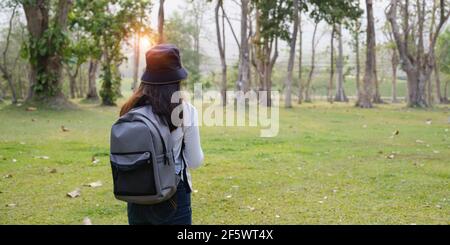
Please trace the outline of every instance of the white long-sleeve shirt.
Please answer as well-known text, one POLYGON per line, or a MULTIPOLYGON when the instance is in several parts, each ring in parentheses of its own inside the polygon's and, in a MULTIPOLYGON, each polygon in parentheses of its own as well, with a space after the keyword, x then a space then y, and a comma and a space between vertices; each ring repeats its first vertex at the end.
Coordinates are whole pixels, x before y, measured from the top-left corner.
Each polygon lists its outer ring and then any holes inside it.
POLYGON ((198 114, 197 110, 193 105, 188 102, 183 101, 183 126, 178 128, 171 132, 171 138, 173 145, 173 152, 177 168, 176 170, 178 174, 181 169, 180 168, 182 163, 182 159, 181 154, 183 154, 184 159, 187 166, 186 172, 187 172, 189 186, 190 186, 192 190, 192 183, 190 176, 189 169, 193 169, 197 168, 202 164, 204 157, 203 152, 201 146, 199 129, 198 118, 198 114), (181 153, 182 140, 184 140, 185 147, 182 153, 181 153))

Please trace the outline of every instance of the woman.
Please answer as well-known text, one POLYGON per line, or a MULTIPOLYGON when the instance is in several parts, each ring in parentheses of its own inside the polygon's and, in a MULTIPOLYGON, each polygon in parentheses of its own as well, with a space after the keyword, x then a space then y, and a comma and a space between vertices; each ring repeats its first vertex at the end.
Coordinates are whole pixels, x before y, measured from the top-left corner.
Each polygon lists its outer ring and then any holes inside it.
POLYGON ((123 106, 120 113, 121 116, 134 108, 147 105, 151 106, 154 113, 159 116, 167 122, 171 133, 171 139, 173 143, 173 149, 176 166, 176 174, 180 175, 181 180, 178 186, 176 194, 169 200, 155 205, 143 205, 128 203, 128 220, 130 225, 145 224, 165 224, 188 225, 192 223, 191 196, 192 185, 189 170, 200 166, 203 160, 203 154, 200 143, 200 139, 198 125, 198 114, 195 107, 179 98, 176 104, 171 102, 172 95, 180 91, 180 82, 188 77, 187 71, 182 67, 180 57, 179 51, 174 45, 168 44, 160 44, 149 50, 146 54, 146 69, 141 79, 142 81, 140 86, 123 106), (182 123, 174 122, 172 115, 174 113, 181 119, 182 123), (175 110, 177 108, 182 108, 181 112, 175 110))

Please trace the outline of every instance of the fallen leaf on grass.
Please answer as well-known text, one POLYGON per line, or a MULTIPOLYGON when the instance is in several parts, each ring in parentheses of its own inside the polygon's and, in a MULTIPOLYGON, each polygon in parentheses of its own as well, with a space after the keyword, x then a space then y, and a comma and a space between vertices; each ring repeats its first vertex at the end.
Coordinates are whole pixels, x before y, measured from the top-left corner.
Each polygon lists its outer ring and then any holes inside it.
POLYGON ((431 125, 432 124, 432 120, 431 119, 427 119, 425 123, 428 125, 431 125))
POLYGON ((433 153, 437 154, 441 153, 439 151, 435 150, 433 150, 433 153))
POLYGON ((94 155, 92 158, 92 162, 94 165, 100 162, 99 158, 98 160, 94 155))
POLYGON ((424 142, 424 141, 417 139, 419 140, 414 141, 419 144, 423 144, 424 142))
POLYGON ((13 176, 10 174, 5 175, 3 177, 4 179, 8 178, 12 178, 13 176))
POLYGON ((102 182, 100 181, 95 181, 97 182, 92 182, 88 184, 87 184, 84 186, 95 188, 97 187, 101 187, 102 186, 102 182))
POLYGON ((247 207, 250 211, 254 211, 255 209, 255 208, 251 206, 247 206, 247 207))
POLYGON ((35 111, 38 109, 35 107, 28 107, 27 106, 26 111, 33 112, 31 111, 35 111))
POLYGON ((275 215, 276 218, 280 218, 280 215, 275 215))
POLYGON ((81 189, 77 188, 71 192, 67 193, 67 196, 71 198, 75 198, 80 196, 81 195, 80 190, 81 189))
POLYGON ((399 135, 400 131, 399 133, 399 130, 397 130, 393 132, 393 136, 395 136, 399 135))
POLYGON ((34 158, 47 160, 50 158, 47 156, 37 156, 34 158))
POLYGON ((232 197, 232 195, 227 195, 226 198, 228 198, 228 199, 232 197))
POLYGON ((7 204, 6 207, 10 207, 13 208, 17 206, 15 203, 9 203, 11 204, 7 204))
POLYGON ((62 132, 66 132, 71 131, 63 125, 61 127, 62 132))
POLYGON ((395 155, 393 154, 391 154, 385 157, 388 159, 394 159, 395 157, 395 155))
POLYGON ((17 162, 17 159, 12 159, 12 162, 15 163, 17 162))
POLYGON ((83 220, 83 225, 92 225, 92 224, 91 220, 87 217, 86 216, 83 220))

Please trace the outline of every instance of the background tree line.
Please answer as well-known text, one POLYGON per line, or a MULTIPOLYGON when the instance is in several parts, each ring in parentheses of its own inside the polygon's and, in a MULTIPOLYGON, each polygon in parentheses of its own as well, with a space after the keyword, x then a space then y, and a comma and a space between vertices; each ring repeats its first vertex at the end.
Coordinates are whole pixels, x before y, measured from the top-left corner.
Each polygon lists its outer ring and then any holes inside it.
POLYGON ((146 50, 141 50, 141 39, 148 38, 153 44, 167 42, 175 43, 182 51, 184 64, 191 74, 186 84, 189 89, 194 82, 201 81, 207 86, 216 86, 221 90, 224 106, 227 101, 226 90, 233 89, 239 91, 267 91, 265 105, 271 106, 270 90, 277 89, 282 90, 285 107, 291 107, 294 95, 298 103, 313 101, 312 92, 317 71, 317 59, 328 55, 326 97, 329 102, 349 102, 345 87, 349 76, 355 77, 356 105, 365 108, 370 108, 375 103, 384 103, 380 90, 380 79, 377 64, 381 58, 391 63, 392 102, 397 102, 397 79, 399 70, 405 74, 407 82, 406 102, 413 107, 429 107, 436 103, 448 103, 449 46, 450 32, 446 27, 450 13, 450 0, 387 0, 383 2, 386 8, 384 24, 381 34, 387 42, 376 43, 380 31, 375 28, 373 0, 252 0, 237 0, 232 2, 239 8, 239 28, 232 24, 233 19, 223 0, 187 0, 187 8, 170 16, 165 15, 165 4, 170 1, 128 0, 101 0, 97 1, 77 0, 9 0, 1 3, 8 19, 0 41, 0 70, 2 77, 0 81, 0 100, 9 99, 14 103, 21 101, 32 103, 42 103, 58 107, 71 106, 69 98, 83 98, 96 101, 100 98, 103 105, 114 105, 121 94, 122 77, 120 67, 128 57, 124 52, 124 46, 132 47, 133 81, 131 89, 135 89, 139 81, 141 57, 146 50), (216 50, 207 50, 215 53, 220 61, 220 70, 208 72, 202 67, 212 61, 201 49, 201 35, 205 28, 203 20, 206 14, 214 15, 214 23, 209 24, 215 33, 216 50), (232 34, 233 45, 238 47, 239 58, 236 63, 230 64, 226 54, 230 47, 228 33, 232 34), (287 64, 279 64, 281 42, 287 43, 288 57, 287 64), (325 32, 329 32, 329 46, 322 54, 318 49, 325 32), (305 40, 304 28, 306 22, 314 27, 310 40, 305 40), (150 11, 158 11, 157 28, 151 28, 150 11), (311 50, 310 60, 305 60, 304 48, 311 50), (354 66, 348 65, 350 56, 355 57, 354 66), (351 53, 344 49, 346 39, 351 49, 351 53), (322 32, 319 27, 325 24, 330 28, 322 32), (281 76, 281 80, 274 82, 274 76, 281 76), (97 77, 101 81, 97 89, 97 77), (352 34, 345 38, 344 33, 352 34))

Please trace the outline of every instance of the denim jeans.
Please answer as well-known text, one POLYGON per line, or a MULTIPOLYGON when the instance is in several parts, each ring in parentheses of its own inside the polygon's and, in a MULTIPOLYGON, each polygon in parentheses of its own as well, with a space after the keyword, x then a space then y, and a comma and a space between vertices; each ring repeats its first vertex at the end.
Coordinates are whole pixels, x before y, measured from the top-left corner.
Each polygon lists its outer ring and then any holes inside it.
POLYGON ((130 225, 191 225, 192 221, 191 196, 188 191, 187 183, 180 181, 173 199, 154 205, 143 205, 128 203, 127 209, 128 213, 128 221, 130 225), (176 203, 172 202, 176 199, 176 203))

